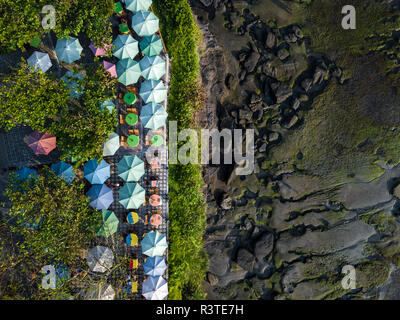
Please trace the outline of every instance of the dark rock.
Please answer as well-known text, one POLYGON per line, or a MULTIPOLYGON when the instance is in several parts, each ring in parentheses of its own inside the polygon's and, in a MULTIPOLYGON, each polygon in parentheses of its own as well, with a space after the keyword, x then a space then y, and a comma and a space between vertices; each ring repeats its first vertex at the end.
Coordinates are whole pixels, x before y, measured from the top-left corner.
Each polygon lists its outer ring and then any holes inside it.
POLYGON ((260 56, 259 52, 253 51, 251 53, 244 63, 244 67, 249 73, 253 72, 259 60, 260 56))
POLYGON ((258 149, 258 150, 260 153, 264 153, 265 152, 267 148, 267 144, 265 143, 263 143, 258 149))
POLYGON ((275 90, 276 101, 277 103, 281 103, 291 96, 292 94, 292 89, 283 85, 280 85, 276 91, 275 90))
POLYGON ((289 57, 290 54, 289 53, 287 49, 280 49, 277 54, 277 55, 280 60, 284 60, 289 57))
POLYGON ((239 266, 248 271, 252 271, 255 263, 255 257, 247 250, 243 248, 242 248, 238 250, 237 257, 237 262, 239 266))
POLYGON ((278 132, 273 132, 269 134, 268 139, 269 142, 273 142, 278 141, 280 136, 278 132))
POLYGON ((314 74, 313 79, 313 84, 320 84, 322 81, 327 80, 328 76, 328 71, 326 70, 320 69, 322 68, 317 67, 314 74))
POLYGON ((230 73, 228 73, 225 78, 225 86, 229 89, 231 88, 234 78, 234 77, 235 76, 230 73))
POLYGON ((284 127, 288 129, 292 128, 298 121, 299 119, 297 115, 295 115, 290 119, 291 120, 283 124, 284 127))
POLYGON ((207 275, 207 280, 210 284, 211 286, 215 286, 218 282, 218 277, 212 273, 208 272, 207 275))
POLYGON ((311 88, 313 83, 313 79, 306 79, 301 82, 302 89, 303 88, 307 93, 311 88))
POLYGON ((239 112, 239 120, 251 121, 252 119, 252 112, 249 110, 244 109, 240 109, 239 112))
POLYGON ((304 36, 302 31, 300 27, 298 26, 293 26, 293 28, 292 28, 297 38, 302 39, 304 36))
POLYGON ((275 34, 274 34, 271 32, 269 32, 266 40, 266 46, 269 48, 274 48, 276 45, 276 38, 275 34))
POLYGON ((262 261, 264 257, 268 256, 272 251, 273 249, 274 241, 274 237, 272 233, 264 233, 257 241, 254 247, 254 251, 255 255, 259 261, 262 261))

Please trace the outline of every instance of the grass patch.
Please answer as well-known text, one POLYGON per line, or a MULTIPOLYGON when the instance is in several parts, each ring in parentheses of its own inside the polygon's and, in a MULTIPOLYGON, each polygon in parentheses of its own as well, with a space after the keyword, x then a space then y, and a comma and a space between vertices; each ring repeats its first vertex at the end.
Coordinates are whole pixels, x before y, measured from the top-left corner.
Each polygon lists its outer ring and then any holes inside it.
MULTIPOLYGON (((200 165, 183 165, 179 164, 169 166, 169 197, 170 201, 169 216, 169 299, 175 300, 180 299, 204 299, 205 295, 202 289, 202 284, 208 265, 207 257, 203 247, 203 242, 202 238, 206 227, 206 211, 202 188, 204 184, 201 173, 202 169, 200 165)), ((199 58, 197 52, 200 37, 200 33, 194 21, 190 6, 186 0, 155 0, 152 7, 155 13, 159 17, 161 31, 168 53, 172 59, 171 72, 171 82, 168 107, 169 121, 178 121, 178 130, 195 126, 192 115, 202 106, 201 91, 199 87, 199 58)))

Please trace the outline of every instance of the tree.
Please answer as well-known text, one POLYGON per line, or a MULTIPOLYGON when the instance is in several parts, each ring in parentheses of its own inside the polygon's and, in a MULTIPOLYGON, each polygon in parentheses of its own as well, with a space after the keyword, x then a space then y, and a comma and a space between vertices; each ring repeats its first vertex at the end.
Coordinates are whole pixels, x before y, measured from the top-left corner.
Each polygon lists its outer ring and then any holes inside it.
POLYGON ((77 100, 71 103, 69 109, 62 110, 60 116, 60 120, 52 123, 51 127, 47 131, 53 134, 57 137, 57 144, 60 150, 63 151, 63 158, 72 157, 78 158, 82 161, 86 161, 93 158, 98 158, 102 157, 102 146, 117 125, 117 121, 115 111, 110 114, 108 110, 100 110, 100 105, 105 101, 115 97, 114 94, 116 80, 101 68, 96 69, 93 65, 86 68, 86 76, 81 80, 77 80, 78 84, 82 89, 82 93, 77 100))
POLYGON ((28 125, 35 130, 44 131, 46 127, 46 123, 57 115, 61 110, 66 109, 69 98, 69 92, 63 81, 59 81, 53 77, 41 71, 34 71, 23 58, 20 67, 12 69, 12 72, 8 74, 0 74, 0 79, 1 83, 0 92, 1 109, 0 116, 0 126, 4 127, 9 130, 18 125, 23 124, 28 125))

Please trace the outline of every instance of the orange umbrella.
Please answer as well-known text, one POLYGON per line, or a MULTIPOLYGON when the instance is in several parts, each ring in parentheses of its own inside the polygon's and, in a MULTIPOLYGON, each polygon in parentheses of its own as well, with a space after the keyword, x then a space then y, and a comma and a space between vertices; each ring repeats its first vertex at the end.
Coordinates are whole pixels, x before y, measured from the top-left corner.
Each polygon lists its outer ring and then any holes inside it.
POLYGON ((50 134, 46 133, 41 133, 37 131, 35 131, 28 135, 28 145, 36 155, 47 155, 53 150, 56 148, 56 137, 50 134))

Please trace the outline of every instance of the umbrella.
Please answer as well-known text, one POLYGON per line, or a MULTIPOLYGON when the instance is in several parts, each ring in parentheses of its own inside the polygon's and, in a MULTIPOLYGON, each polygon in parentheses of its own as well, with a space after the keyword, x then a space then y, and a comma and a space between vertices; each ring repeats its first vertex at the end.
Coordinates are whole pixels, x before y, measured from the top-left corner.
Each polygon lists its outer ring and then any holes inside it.
POLYGON ((85 163, 84 168, 84 177, 92 184, 103 184, 110 176, 110 165, 102 159, 100 163, 99 164, 97 159, 93 159, 85 163))
POLYGON ((31 169, 27 167, 23 167, 23 168, 19 170, 14 172, 17 177, 17 178, 19 181, 27 179, 31 177, 37 179, 38 175, 37 171, 33 169, 31 169))
POLYGON ((114 256, 112 252, 109 248, 102 246, 97 246, 89 250, 87 258, 87 263, 92 271, 96 272, 100 272, 102 273, 106 271, 112 267, 113 265, 114 256))
POLYGON ((119 202, 127 209, 138 209, 145 201, 145 191, 139 184, 135 183, 127 183, 120 189, 119 194, 119 202))
POLYGON ((43 53, 38 51, 35 51, 28 59, 27 61, 30 66, 34 68, 35 71, 38 71, 39 68, 42 72, 45 72, 49 70, 52 66, 52 64, 49 56, 47 53, 43 53))
POLYGON ((140 70, 141 68, 142 76, 147 80, 157 80, 161 79, 161 77, 165 75, 166 71, 166 63, 164 59, 159 56, 155 56, 151 57, 146 56, 141 59, 140 64, 140 70))
POLYGON ((115 109, 115 105, 111 100, 107 100, 106 102, 105 100, 99 108, 103 111, 107 108, 110 114, 112 114, 113 110, 115 109))
POLYGON ((162 234, 157 231, 153 231, 146 234, 146 235, 141 242, 142 252, 144 254, 151 257, 158 256, 162 256, 167 248, 168 246, 165 235, 162 234))
POLYGON ((140 93, 141 98, 143 99, 146 104, 152 102, 156 103, 160 103, 164 101, 166 99, 167 93, 167 89, 163 84, 161 80, 155 81, 157 80, 148 80, 144 82, 143 82, 141 86, 140 93))
POLYGON ((118 81, 126 86, 136 83, 141 75, 141 71, 139 63, 131 59, 123 59, 118 62, 117 65, 116 69, 118 77, 118 81))
POLYGON ((141 112, 140 119, 144 127, 152 130, 156 130, 164 126, 165 125, 168 114, 165 110, 165 108, 160 104, 150 103, 144 106, 143 105, 141 112))
POLYGON ((126 9, 133 12, 141 11, 145 11, 148 10, 152 3, 152 0, 125 0, 126 9))
POLYGON ((155 257, 148 257, 143 265, 144 270, 146 275, 151 276, 162 276, 167 268, 167 266, 164 258, 162 257, 157 256, 155 257))
POLYGON ((109 72, 112 77, 117 78, 117 76, 116 65, 107 61, 103 61, 102 64, 104 68, 107 72, 109 72))
POLYGON ((142 295, 148 300, 163 300, 168 294, 168 285, 165 279, 161 276, 155 277, 150 276, 143 282, 142 287, 142 295))
POLYGON ((153 34, 153 35, 143 37, 139 44, 141 50, 144 55, 149 56, 155 56, 160 54, 163 49, 163 46, 161 38, 160 38, 153 34))
POLYGON ((138 42, 138 41, 134 39, 131 35, 118 35, 118 37, 114 40, 113 44, 115 45, 115 48, 113 52, 113 55, 117 58, 122 60, 123 59, 129 58, 134 59, 137 54, 139 53, 138 42))
POLYGON ((85 300, 114 300, 115 296, 115 292, 111 285, 104 284, 98 283, 100 284, 92 285, 86 293, 84 297, 85 300))
POLYGON ((96 184, 98 185, 93 185, 89 190, 86 195, 90 198, 90 202, 89 204, 92 208, 99 209, 103 209, 107 210, 114 200, 113 193, 112 189, 103 184, 104 185, 100 185, 96 184))
POLYGON ((131 156, 125 155, 118 164, 118 174, 124 181, 129 182, 139 181, 142 176, 144 175, 145 171, 144 167, 144 163, 139 157, 135 156, 131 156))
POLYGON ((57 287, 61 286, 68 280, 70 276, 70 272, 68 268, 68 267, 63 264, 59 264, 55 266, 56 281, 56 285, 57 287))
POLYGON ((46 133, 41 133, 37 131, 34 131, 28 135, 28 145, 36 155, 47 155, 53 150, 56 148, 56 137, 50 134, 46 133))
POLYGON ((89 46, 89 47, 95 56, 103 56, 107 55, 107 50, 113 45, 109 44, 106 44, 103 48, 99 48, 95 47, 94 43, 92 41, 90 45, 89 46))
POLYGON ((115 154, 118 150, 120 146, 120 138, 118 134, 114 132, 113 132, 105 143, 103 149, 103 156, 111 156, 115 154))
POLYGON ((102 224, 97 233, 97 236, 101 236, 108 237, 115 233, 118 229, 119 221, 115 214, 113 212, 105 210, 102 210, 102 224))
POLYGON ((62 178, 69 184, 72 182, 75 177, 75 174, 73 170, 73 167, 65 162, 61 161, 51 166, 51 170, 55 172, 60 178, 62 178))
POLYGON ((80 56, 83 49, 77 38, 71 37, 70 38, 70 39, 65 38, 58 40, 56 46, 55 50, 57 55, 60 60, 67 63, 71 63, 75 61, 80 59, 80 56))
POLYGON ((159 27, 159 19, 150 11, 138 11, 132 18, 132 27, 135 32, 141 37, 145 36, 149 36, 156 33, 158 31, 159 27))
POLYGON ((70 71, 69 71, 65 73, 65 75, 61 78, 66 84, 68 90, 69 88, 70 92, 70 97, 73 98, 77 98, 84 92, 78 90, 78 83, 75 79, 79 80, 82 80, 83 78, 81 74, 79 73, 77 73, 75 74, 70 71), (69 78, 75 78, 73 79, 71 79, 69 78))

